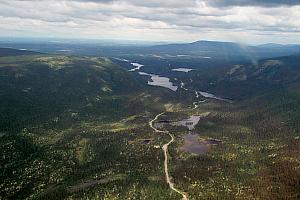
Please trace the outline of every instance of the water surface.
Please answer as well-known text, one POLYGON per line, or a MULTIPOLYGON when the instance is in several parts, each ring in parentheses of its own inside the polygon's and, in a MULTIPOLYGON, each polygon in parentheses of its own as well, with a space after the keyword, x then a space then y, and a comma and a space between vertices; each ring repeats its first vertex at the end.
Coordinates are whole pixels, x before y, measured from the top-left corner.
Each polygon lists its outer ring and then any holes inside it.
MULTIPOLYGON (((204 97, 218 100, 223 101, 230 103, 232 103, 232 100, 227 99, 219 97, 213 94, 206 92, 199 91, 198 93, 204 97)), ((197 93, 196 94, 197 96, 197 93)))
POLYGON ((193 115, 189 118, 188 119, 184 119, 175 123, 175 125, 180 126, 184 126, 188 128, 189 130, 193 130, 198 123, 199 123, 201 116, 193 115))
POLYGON ((198 154, 196 155, 204 154, 208 152, 210 148, 210 146, 202 142, 199 142, 198 137, 198 135, 194 134, 188 134, 184 136, 184 140, 185 142, 181 149, 182 150, 189 153, 198 154))
POLYGON ((184 144, 181 148, 181 150, 182 150, 189 153, 198 154, 196 155, 204 154, 211 150, 211 146, 220 144, 223 141, 216 139, 211 138, 209 139, 203 139, 199 140, 199 136, 196 134, 188 134, 184 136, 184 144))
POLYGON ((131 65, 135 67, 136 68, 134 68, 128 71, 132 71, 130 72, 135 71, 141 70, 139 69, 144 66, 144 65, 137 63, 130 63, 131 65))
POLYGON ((191 71, 195 69, 183 68, 175 68, 177 69, 172 69, 172 71, 181 72, 185 72, 186 73, 191 71))
POLYGON ((148 81, 148 85, 157 86, 158 86, 170 89, 170 90, 175 91, 179 88, 178 87, 174 85, 173 84, 170 80, 169 78, 160 76, 159 75, 144 73, 146 72, 139 72, 140 75, 146 75, 151 77, 151 81, 148 81))

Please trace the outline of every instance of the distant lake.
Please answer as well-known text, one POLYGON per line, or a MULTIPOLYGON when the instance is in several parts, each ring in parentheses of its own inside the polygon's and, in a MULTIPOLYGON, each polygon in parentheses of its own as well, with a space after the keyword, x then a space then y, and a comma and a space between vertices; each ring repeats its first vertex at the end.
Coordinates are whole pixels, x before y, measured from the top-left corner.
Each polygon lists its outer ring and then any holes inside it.
MULTIPOLYGON (((169 78, 161 76, 154 74, 149 74, 147 73, 139 71, 143 66, 145 66, 139 63, 133 62, 132 61, 131 65, 136 67, 128 71, 133 72, 138 70, 139 72, 139 75, 145 76, 149 76, 151 77, 151 81, 148 81, 148 85, 155 86, 163 87, 169 89, 173 91, 177 91, 178 87, 174 85, 173 84, 170 80, 169 78)), ((124 59, 121 61, 125 61, 124 59)), ((120 60, 122 59, 117 59, 120 60)))
POLYGON ((130 72, 140 70, 140 68, 144 66, 144 65, 137 63, 130 63, 131 65, 135 67, 136 68, 134 68, 128 71, 132 71, 130 72))
POLYGON ((170 89, 170 90, 175 91, 179 88, 178 87, 174 85, 173 84, 170 80, 169 78, 160 76, 159 75, 144 73, 146 72, 139 72, 140 75, 144 75, 149 76, 151 77, 151 81, 148 81, 148 85, 157 86, 158 86, 170 89))
POLYGON ((175 123, 175 125, 180 126, 184 126, 188 128, 189 130, 193 130, 198 123, 199 123, 201 116, 193 115, 189 118, 188 119, 184 119, 175 123))
POLYGON ((64 49, 60 49, 62 50, 55 50, 58 52, 72 52, 72 50, 64 49))
POLYGON ((185 72, 186 73, 191 71, 195 69, 183 68, 175 68, 177 69, 172 69, 172 71, 181 72, 185 72))
POLYGON ((210 98, 223 101, 230 103, 234 102, 231 100, 219 97, 218 97, 213 94, 206 92, 199 91, 198 93, 204 97, 209 98, 210 98))

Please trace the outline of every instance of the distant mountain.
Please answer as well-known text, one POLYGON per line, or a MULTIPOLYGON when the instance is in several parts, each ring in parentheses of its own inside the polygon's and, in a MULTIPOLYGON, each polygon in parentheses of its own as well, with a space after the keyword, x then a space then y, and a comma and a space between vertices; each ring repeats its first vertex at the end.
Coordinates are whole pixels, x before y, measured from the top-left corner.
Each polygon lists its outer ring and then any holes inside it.
MULTIPOLYGON (((240 56, 246 54, 247 54, 252 50, 245 46, 235 43, 229 42, 207 41, 196 41, 196 42, 180 44, 175 44, 159 45, 147 48, 150 50, 157 53, 181 54, 196 55, 210 56, 219 55, 227 57, 225 56, 230 56, 235 55, 236 58, 239 54, 240 56)), ((214 58, 218 58, 220 57, 216 57, 214 58)))
POLYGON ((300 45, 294 44, 289 45, 285 45, 270 43, 268 44, 260 45, 251 47, 256 54, 261 58, 270 58, 274 57, 287 56, 296 54, 300 54, 300 45))
POLYGON ((196 42, 181 44, 176 44, 160 45, 152 47, 151 50, 162 53, 171 53, 195 55, 195 54, 200 55, 213 56, 217 59, 249 59, 259 59, 280 56, 284 56, 293 54, 300 53, 300 45, 289 45, 271 44, 267 44, 255 46, 249 46, 244 44, 240 44, 231 42, 207 41, 196 41, 196 42))
POLYGON ((19 49, 5 48, 0 48, 0 57, 7 56, 11 56, 26 55, 37 55, 42 53, 40 53, 36 52, 23 49, 19 49))
POLYGON ((150 45, 124 45, 112 44, 108 45, 97 43, 90 43, 62 42, 56 43, 44 41, 45 42, 36 42, 32 43, 28 42, 6 42, 4 41, 0 42, 0 46, 9 46, 13 48, 19 49, 23 48, 28 49, 36 49, 41 52, 55 54, 81 55, 94 56, 123 57, 130 58, 142 58, 154 56, 157 58, 171 59, 169 58, 184 59, 189 59, 192 57, 199 60, 204 58, 203 65, 214 65, 216 60, 229 65, 243 62, 244 63, 254 63, 261 59, 290 55, 300 53, 300 45, 292 45, 268 44, 253 46, 231 42, 209 41, 202 40, 189 43, 164 44, 148 46, 150 45))
POLYGON ((272 43, 269 43, 265 44, 258 45, 255 47, 263 48, 278 49, 282 48, 280 49, 290 49, 294 48, 294 50, 298 51, 300 49, 300 45, 296 44, 282 44, 272 43))
POLYGON ((257 45, 257 47, 264 48, 283 48, 285 45, 273 43, 269 43, 265 44, 257 45))
MULTIPOLYGON (((284 45, 270 44, 255 46, 248 46, 248 45, 230 42, 210 41, 196 41, 191 43, 169 44, 152 46, 148 47, 140 47, 136 49, 132 48, 128 49, 127 53, 135 54, 150 55, 154 55, 159 56, 166 59, 172 58, 181 59, 189 59, 194 58, 199 60, 201 65, 214 65, 215 62, 219 63, 220 61, 225 65, 235 64, 240 63, 251 63, 255 64, 259 60, 267 58, 290 55, 300 53, 300 45, 284 45)), ((115 53, 118 53, 126 55, 125 50, 115 50, 115 53)))
POLYGON ((242 46, 236 43, 230 42, 211 41, 200 40, 202 41, 197 41, 190 43, 174 44, 158 45, 155 47, 162 49, 174 48, 178 48, 182 47, 186 49, 187 48, 201 49, 208 50, 214 50, 214 51, 221 48, 226 48, 230 49, 239 48, 242 46))

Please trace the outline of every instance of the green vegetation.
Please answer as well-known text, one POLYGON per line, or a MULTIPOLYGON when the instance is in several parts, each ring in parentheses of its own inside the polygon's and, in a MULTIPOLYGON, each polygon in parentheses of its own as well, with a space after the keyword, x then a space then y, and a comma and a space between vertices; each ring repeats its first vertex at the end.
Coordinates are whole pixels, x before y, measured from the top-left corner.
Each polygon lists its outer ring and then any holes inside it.
MULTIPOLYGON (((195 156, 179 150, 183 143, 182 136, 187 134, 187 130, 172 128, 172 132, 177 135, 177 142, 174 146, 171 154, 173 165, 172 177, 176 177, 174 182, 189 194, 190 199, 300 199, 300 166, 299 153, 300 141, 299 123, 300 119, 299 66, 299 55, 268 60, 264 60, 253 66, 234 66, 226 72, 219 71, 217 77, 224 77, 215 81, 209 88, 226 96, 236 97, 239 101, 229 104, 213 101, 200 104, 197 111, 186 111, 180 114, 183 118, 187 115, 197 114, 207 111, 211 114, 201 120, 193 132, 199 134, 199 138, 212 138, 222 140, 221 144, 211 146, 211 151, 207 154, 195 156)), ((197 85, 197 79, 193 84, 197 85)))
POLYGON ((108 117, 108 119, 115 119, 122 116, 127 116, 128 112, 136 112, 128 108, 137 106, 136 111, 143 108, 139 107, 139 99, 133 100, 134 95, 139 95, 144 88, 142 81, 134 77, 125 70, 116 66, 107 59, 103 58, 72 57, 60 56, 22 56, 20 57, 4 57, 0 58, 0 73, 1 77, 0 82, 0 96, 1 100, 0 105, 0 130, 9 132, 18 131, 25 127, 32 126, 39 126, 44 123, 48 124, 51 127, 55 125, 59 127, 71 125, 74 121, 79 120, 103 117, 108 117))
POLYGON ((167 125, 161 129, 168 129, 175 137, 175 142, 169 146, 170 161, 169 166, 170 174, 176 187, 188 193, 189 199, 275 199, 287 199, 292 200, 300 198, 300 135, 299 131, 300 107, 298 56, 261 61, 255 66, 233 66, 216 70, 203 80, 208 73, 200 70, 182 75, 179 80, 194 80, 185 82, 188 88, 208 89, 229 97, 234 97, 234 104, 210 99, 199 104, 198 108, 192 110, 192 104, 195 99, 194 93, 179 90, 176 94, 165 89, 148 87, 144 78, 119 67, 106 58, 46 55, 0 57, 0 142, 0 199, 147 199, 151 200, 166 199, 181 199, 180 195, 171 190, 166 183, 164 171, 164 156, 161 147, 171 140, 167 134, 153 132, 147 123, 158 114, 167 111, 159 120, 177 121, 196 114, 202 116, 192 133, 199 134, 199 140, 211 138, 221 140, 218 145, 209 145, 209 153, 194 155, 181 150, 184 140, 183 135, 190 133, 184 126, 167 125))
POLYGON ((292 112, 288 106, 281 110, 273 105, 268 107, 261 102, 255 102, 262 105, 266 109, 261 109, 251 106, 253 102, 243 105, 221 105, 217 102, 209 102, 200 105, 199 110, 203 112, 206 111, 212 111, 206 118, 201 119, 193 133, 198 133, 200 138, 212 138, 221 140, 222 144, 212 145, 209 153, 197 156, 186 153, 179 150, 183 143, 181 139, 183 134, 187 134, 187 130, 171 130, 176 134, 178 142, 174 145, 171 155, 173 164, 172 176, 175 177, 175 183, 186 191, 189 195, 191 199, 298 199, 300 194, 299 175, 300 160, 298 155, 300 146, 299 133, 294 126, 289 123, 290 118, 286 118, 285 113, 292 112))
POLYGON ((105 58, 50 56, 35 56, 0 57, 1 91, 1 175, 0 196, 4 199, 49 199, 76 198, 125 199, 132 198, 141 199, 145 198, 156 199, 160 198, 169 199, 174 199, 176 194, 171 193, 163 179, 162 162, 163 155, 160 149, 154 148, 155 144, 161 144, 166 139, 152 132, 147 123, 152 113, 160 112, 170 100, 159 97, 164 94, 172 99, 170 92, 163 89, 154 89, 146 87, 146 81, 115 65, 105 58), (145 144, 141 141, 146 138, 153 138, 150 144, 145 144), (153 98, 157 102, 153 106, 153 98))

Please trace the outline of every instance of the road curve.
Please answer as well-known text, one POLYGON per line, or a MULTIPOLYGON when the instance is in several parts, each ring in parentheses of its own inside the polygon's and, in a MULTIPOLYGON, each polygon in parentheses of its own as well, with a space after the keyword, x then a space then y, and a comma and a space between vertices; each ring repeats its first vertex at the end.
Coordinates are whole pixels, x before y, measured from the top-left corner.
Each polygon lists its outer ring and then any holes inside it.
POLYGON ((153 125, 153 122, 157 120, 160 116, 164 114, 164 112, 161 113, 155 116, 155 118, 150 121, 149 120, 149 125, 155 132, 164 133, 169 135, 171 139, 168 143, 164 144, 162 148, 164 152, 164 168, 166 181, 171 189, 182 196, 182 200, 188 200, 187 194, 186 193, 181 191, 175 187, 173 181, 172 183, 171 178, 169 174, 168 165, 168 147, 173 141, 174 143, 174 136, 168 131, 164 131, 156 129, 153 125))

